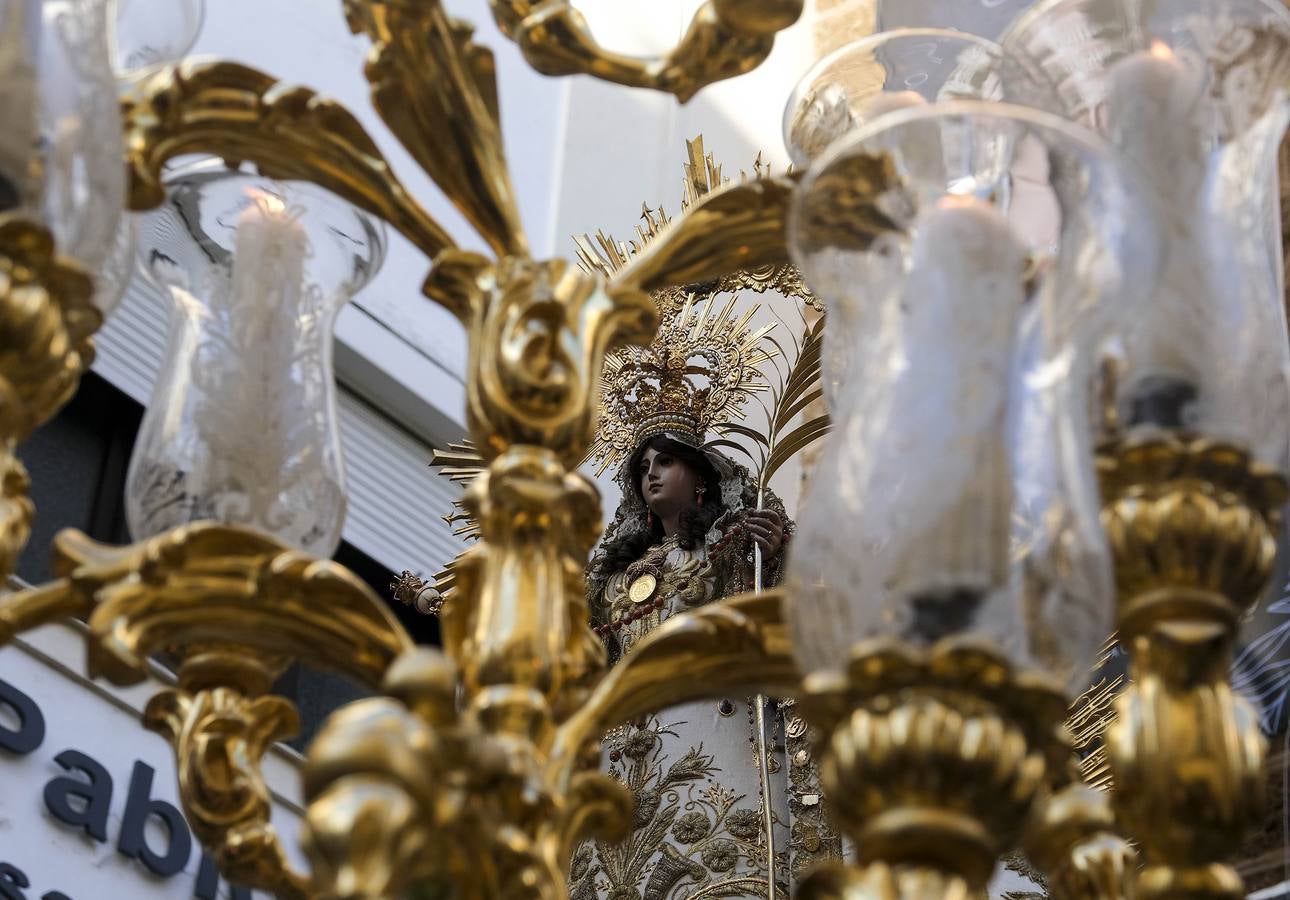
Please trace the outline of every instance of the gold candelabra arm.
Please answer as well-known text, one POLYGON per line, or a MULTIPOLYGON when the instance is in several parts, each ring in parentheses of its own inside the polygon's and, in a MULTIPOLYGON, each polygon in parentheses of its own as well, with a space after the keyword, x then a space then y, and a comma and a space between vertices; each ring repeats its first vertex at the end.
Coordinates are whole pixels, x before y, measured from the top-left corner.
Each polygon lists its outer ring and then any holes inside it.
POLYGON ((438 1, 411 3, 401 0, 345 0, 345 13, 352 29, 369 35, 374 45, 365 72, 371 84, 374 105, 403 145, 474 226, 498 256, 527 256, 529 252, 505 159, 499 120, 495 64, 491 50, 472 41, 473 25, 448 16, 438 1))
POLYGON ((1284 477, 1259 464, 1238 447, 1183 433, 1140 439, 1120 438, 1099 450, 1099 470, 1103 500, 1102 518, 1114 557, 1120 634, 1131 654, 1130 685, 1116 701, 1116 721, 1107 728, 1106 745, 1114 777, 1116 810, 1131 836, 1141 845, 1146 865, 1136 878, 1136 895, 1144 900, 1181 896, 1235 900, 1245 894, 1241 879, 1226 861, 1239 847, 1243 832, 1260 820, 1263 798, 1265 742, 1252 706, 1233 691, 1228 679, 1234 634, 1243 611, 1258 598, 1271 573, 1287 484, 1284 477))
POLYGON ((694 203, 615 272, 610 283, 613 288, 628 288, 653 292, 672 286, 700 283, 736 273, 783 265, 788 262, 787 218, 790 201, 800 176, 791 174, 749 180, 713 190, 694 203))
POLYGON ((492 0, 493 15, 503 33, 517 42, 530 65, 545 75, 585 74, 625 86, 648 88, 668 92, 684 103, 707 85, 749 72, 765 60, 773 47, 775 34, 793 24, 803 11, 803 0, 710 0, 699 7, 676 48, 658 57, 638 58, 610 51, 599 45, 582 15, 566 0, 535 3, 530 0, 492 0))
POLYGON ((402 185, 370 136, 346 108, 303 87, 284 85, 258 70, 232 62, 192 62, 160 70, 123 101, 126 159, 130 177, 129 206, 136 211, 156 207, 165 199, 162 168, 169 159, 189 152, 217 155, 233 166, 249 159, 266 177, 310 181, 390 223, 430 258, 454 245, 451 238, 402 185))
MULTIPOLYGON (((64 532, 55 544, 55 569, 91 604, 89 672, 121 684, 139 683, 145 676, 145 658, 160 650, 217 644, 230 646, 230 654, 262 655, 309 661, 348 675, 365 684, 378 685, 390 663, 413 643, 379 598, 355 576, 331 561, 313 559, 249 528, 195 522, 124 548, 100 544, 74 531, 64 532)), ((22 592, 4 603, 22 602, 22 592)))
POLYGON ((195 833, 231 878, 284 897, 305 898, 309 879, 289 868, 270 818, 269 793, 259 765, 271 742, 294 734, 299 716, 289 701, 267 694, 276 679, 295 659, 340 672, 376 688, 395 659, 412 648, 412 642, 376 595, 353 575, 330 561, 312 559, 267 536, 243 528, 198 522, 124 548, 100 544, 75 531, 62 532, 55 544, 55 566, 59 581, 0 599, 0 620, 6 633, 74 612, 89 616, 89 673, 126 685, 143 680, 147 656, 164 648, 179 659, 178 686, 156 694, 145 711, 145 724, 169 738, 176 751, 182 805, 195 833))

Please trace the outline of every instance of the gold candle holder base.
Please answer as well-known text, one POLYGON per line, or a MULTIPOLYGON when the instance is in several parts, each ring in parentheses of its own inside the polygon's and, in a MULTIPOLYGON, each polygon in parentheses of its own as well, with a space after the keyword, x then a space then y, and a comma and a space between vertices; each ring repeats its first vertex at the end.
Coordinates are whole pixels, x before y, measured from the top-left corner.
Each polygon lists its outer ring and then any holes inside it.
POLYGON ((1065 764, 1070 752, 1060 733, 1066 707, 1062 691, 1042 676, 1016 670, 996 648, 975 641, 949 638, 924 651, 894 640, 881 639, 857 645, 845 675, 817 673, 805 679, 802 710, 821 732, 821 779, 837 821, 858 847, 858 866, 826 869, 807 878, 800 896, 809 900, 836 900, 860 898, 984 897, 986 884, 1000 854, 1015 844, 1037 798, 1045 791, 1050 768, 1065 764))
POLYGON ((1258 463, 1238 446, 1187 435, 1171 434, 1109 443, 1098 454, 1105 526, 1115 560, 1120 634, 1131 653, 1131 684, 1116 702, 1117 719, 1107 730, 1106 741, 1115 783, 1114 799, 1119 818, 1143 849, 1146 865, 1135 878, 1138 898, 1240 898, 1246 893, 1240 877, 1225 861, 1238 850, 1244 833, 1262 819, 1265 744, 1254 708, 1227 683, 1233 643, 1240 616, 1261 594, 1271 573, 1287 485, 1284 476, 1258 463))

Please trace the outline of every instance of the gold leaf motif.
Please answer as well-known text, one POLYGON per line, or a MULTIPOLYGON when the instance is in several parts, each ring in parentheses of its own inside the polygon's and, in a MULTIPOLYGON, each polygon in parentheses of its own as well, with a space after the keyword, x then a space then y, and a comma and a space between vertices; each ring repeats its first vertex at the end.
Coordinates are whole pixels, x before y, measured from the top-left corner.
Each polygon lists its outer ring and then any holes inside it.
POLYGON ((472 42, 473 25, 448 17, 439 0, 345 0, 345 11, 352 30, 366 33, 374 43, 366 70, 376 108, 409 152, 500 256, 528 256, 528 249, 504 156, 498 113, 494 60, 490 50, 472 42))

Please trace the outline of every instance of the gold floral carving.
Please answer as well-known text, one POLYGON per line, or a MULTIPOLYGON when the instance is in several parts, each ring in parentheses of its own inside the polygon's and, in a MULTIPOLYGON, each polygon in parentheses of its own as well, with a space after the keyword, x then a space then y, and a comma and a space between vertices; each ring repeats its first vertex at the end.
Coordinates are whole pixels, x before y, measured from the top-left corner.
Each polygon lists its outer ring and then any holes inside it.
MULTIPOLYGON (((13 441, 0 446, 0 575, 7 576, 15 571, 18 558, 28 540, 34 515, 34 505, 28 495, 30 480, 23 463, 13 454, 13 441)), ((3 624, 0 618, 0 637, 3 637, 3 624)))
POLYGON ((101 324, 102 316, 91 302, 93 286, 88 274, 75 262, 56 255, 53 237, 47 229, 28 220, 0 216, 0 438, 20 442, 68 401, 95 355, 91 337, 101 324))
POLYGON ((605 49, 598 43, 580 12, 567 0, 539 3, 528 0, 491 0, 494 17, 504 34, 516 41, 529 64, 545 75, 585 74, 626 86, 651 88, 671 93, 684 102, 708 84, 752 71, 768 56, 773 46, 775 33, 793 24, 802 12, 804 0, 708 0, 699 7, 676 47, 661 56, 646 58, 631 57, 605 49))
MULTIPOLYGON (((595 769, 599 736, 622 721, 664 706, 741 690, 786 691, 801 679, 791 656, 779 593, 743 596, 674 618, 651 634, 576 703, 549 703, 539 690, 552 676, 540 673, 526 681, 511 668, 533 648, 515 646, 506 656, 488 655, 488 647, 462 658, 482 658, 505 670, 483 668, 465 677, 443 653, 423 647, 407 653, 391 666, 382 689, 389 697, 357 702, 331 718, 310 749, 305 781, 309 809, 306 842, 317 884, 343 886, 342 896, 369 898, 396 896, 412 887, 432 890, 455 884, 466 898, 564 896, 565 867, 578 841, 591 834, 612 841, 625 834, 633 818, 630 793, 595 769), (475 701, 459 712, 456 686, 473 680, 475 701), (686 670, 685 680, 664 676, 686 670)), ((579 652, 604 654, 595 639, 582 650, 564 650, 571 659, 579 652)), ((460 638, 454 635, 445 644, 456 655, 460 638)), ((561 695, 579 698, 576 684, 561 695)), ((445 609, 445 635, 454 613, 445 609)), ((584 613, 575 642, 587 627, 584 613)))
POLYGON ((1049 896, 1057 900, 1118 900, 1132 896, 1133 876, 1138 864, 1138 854, 1132 845, 1120 835, 1108 792, 1075 781, 1067 785, 1041 802, 1025 835, 1024 844, 1028 857, 1042 872, 1049 896))
POLYGON ((387 222, 431 258, 454 242, 406 190, 356 118, 343 107, 303 87, 279 84, 273 77, 238 63, 193 61, 160 70, 124 101, 123 114, 130 180, 129 207, 141 211, 158 206, 165 198, 161 169, 170 158, 189 153, 215 154, 234 165, 251 160, 267 177, 312 181, 387 222))
POLYGON ((545 899, 564 895, 564 867, 576 841, 591 832, 611 840, 622 835, 631 818, 630 794, 594 769, 594 754, 561 792, 552 791, 537 745, 467 712, 458 715, 454 702, 458 677, 451 662, 435 650, 421 648, 406 655, 391 669, 384 688, 389 697, 356 702, 333 716, 310 748, 304 786, 309 806, 305 845, 320 883, 333 886, 322 895, 377 899, 420 890, 431 896, 452 886, 453 895, 468 900, 488 897, 545 899))
POLYGON ((269 891, 276 897, 300 900, 309 896, 307 877, 292 870, 270 818, 270 793, 260 771, 260 761, 272 742, 293 737, 299 730, 299 715, 291 702, 282 697, 222 687, 200 690, 168 689, 152 697, 143 715, 146 726, 168 738, 175 745, 185 816, 203 846, 214 850, 221 872, 234 881, 269 891))
POLYGON ((1146 630, 1153 622, 1190 616, 1233 622, 1260 595, 1269 577, 1276 550, 1276 534, 1287 493, 1286 480, 1272 468, 1253 461, 1246 451, 1231 444, 1199 438, 1166 435, 1108 445, 1099 454, 1099 476, 1103 500, 1102 520, 1114 556, 1121 633, 1125 641, 1146 630))

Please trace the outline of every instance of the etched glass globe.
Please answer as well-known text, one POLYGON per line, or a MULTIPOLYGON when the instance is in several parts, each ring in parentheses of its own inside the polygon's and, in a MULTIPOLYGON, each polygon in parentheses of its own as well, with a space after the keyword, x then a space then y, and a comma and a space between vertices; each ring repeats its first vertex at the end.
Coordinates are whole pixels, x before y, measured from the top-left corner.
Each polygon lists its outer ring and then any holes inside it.
POLYGON ((998 103, 959 101, 892 112, 837 142, 811 166, 797 192, 790 222, 791 252, 809 286, 826 304, 860 303, 864 308, 837 337, 850 342, 854 361, 833 410, 835 425, 803 500, 788 572, 789 617, 799 661, 806 671, 841 670, 855 645, 871 637, 895 638, 919 647, 968 636, 996 643, 1020 667, 1042 671, 1074 686, 1112 628, 1113 593, 1093 470, 1093 362, 1104 335, 1105 310, 1153 276, 1154 237, 1134 230, 1139 201, 1099 137, 1052 115, 998 103), (1008 205, 1006 185, 1021 165, 1051 200, 1043 216, 1008 205))
POLYGON ((332 360, 333 325, 340 308, 372 277, 383 259, 385 240, 375 221, 325 191, 303 183, 277 182, 202 162, 171 175, 165 205, 141 218, 140 250, 146 270, 167 289, 174 302, 167 355, 142 424, 127 478, 127 519, 134 538, 143 539, 189 521, 208 519, 257 528, 312 554, 330 557, 339 543, 346 505, 332 360))

